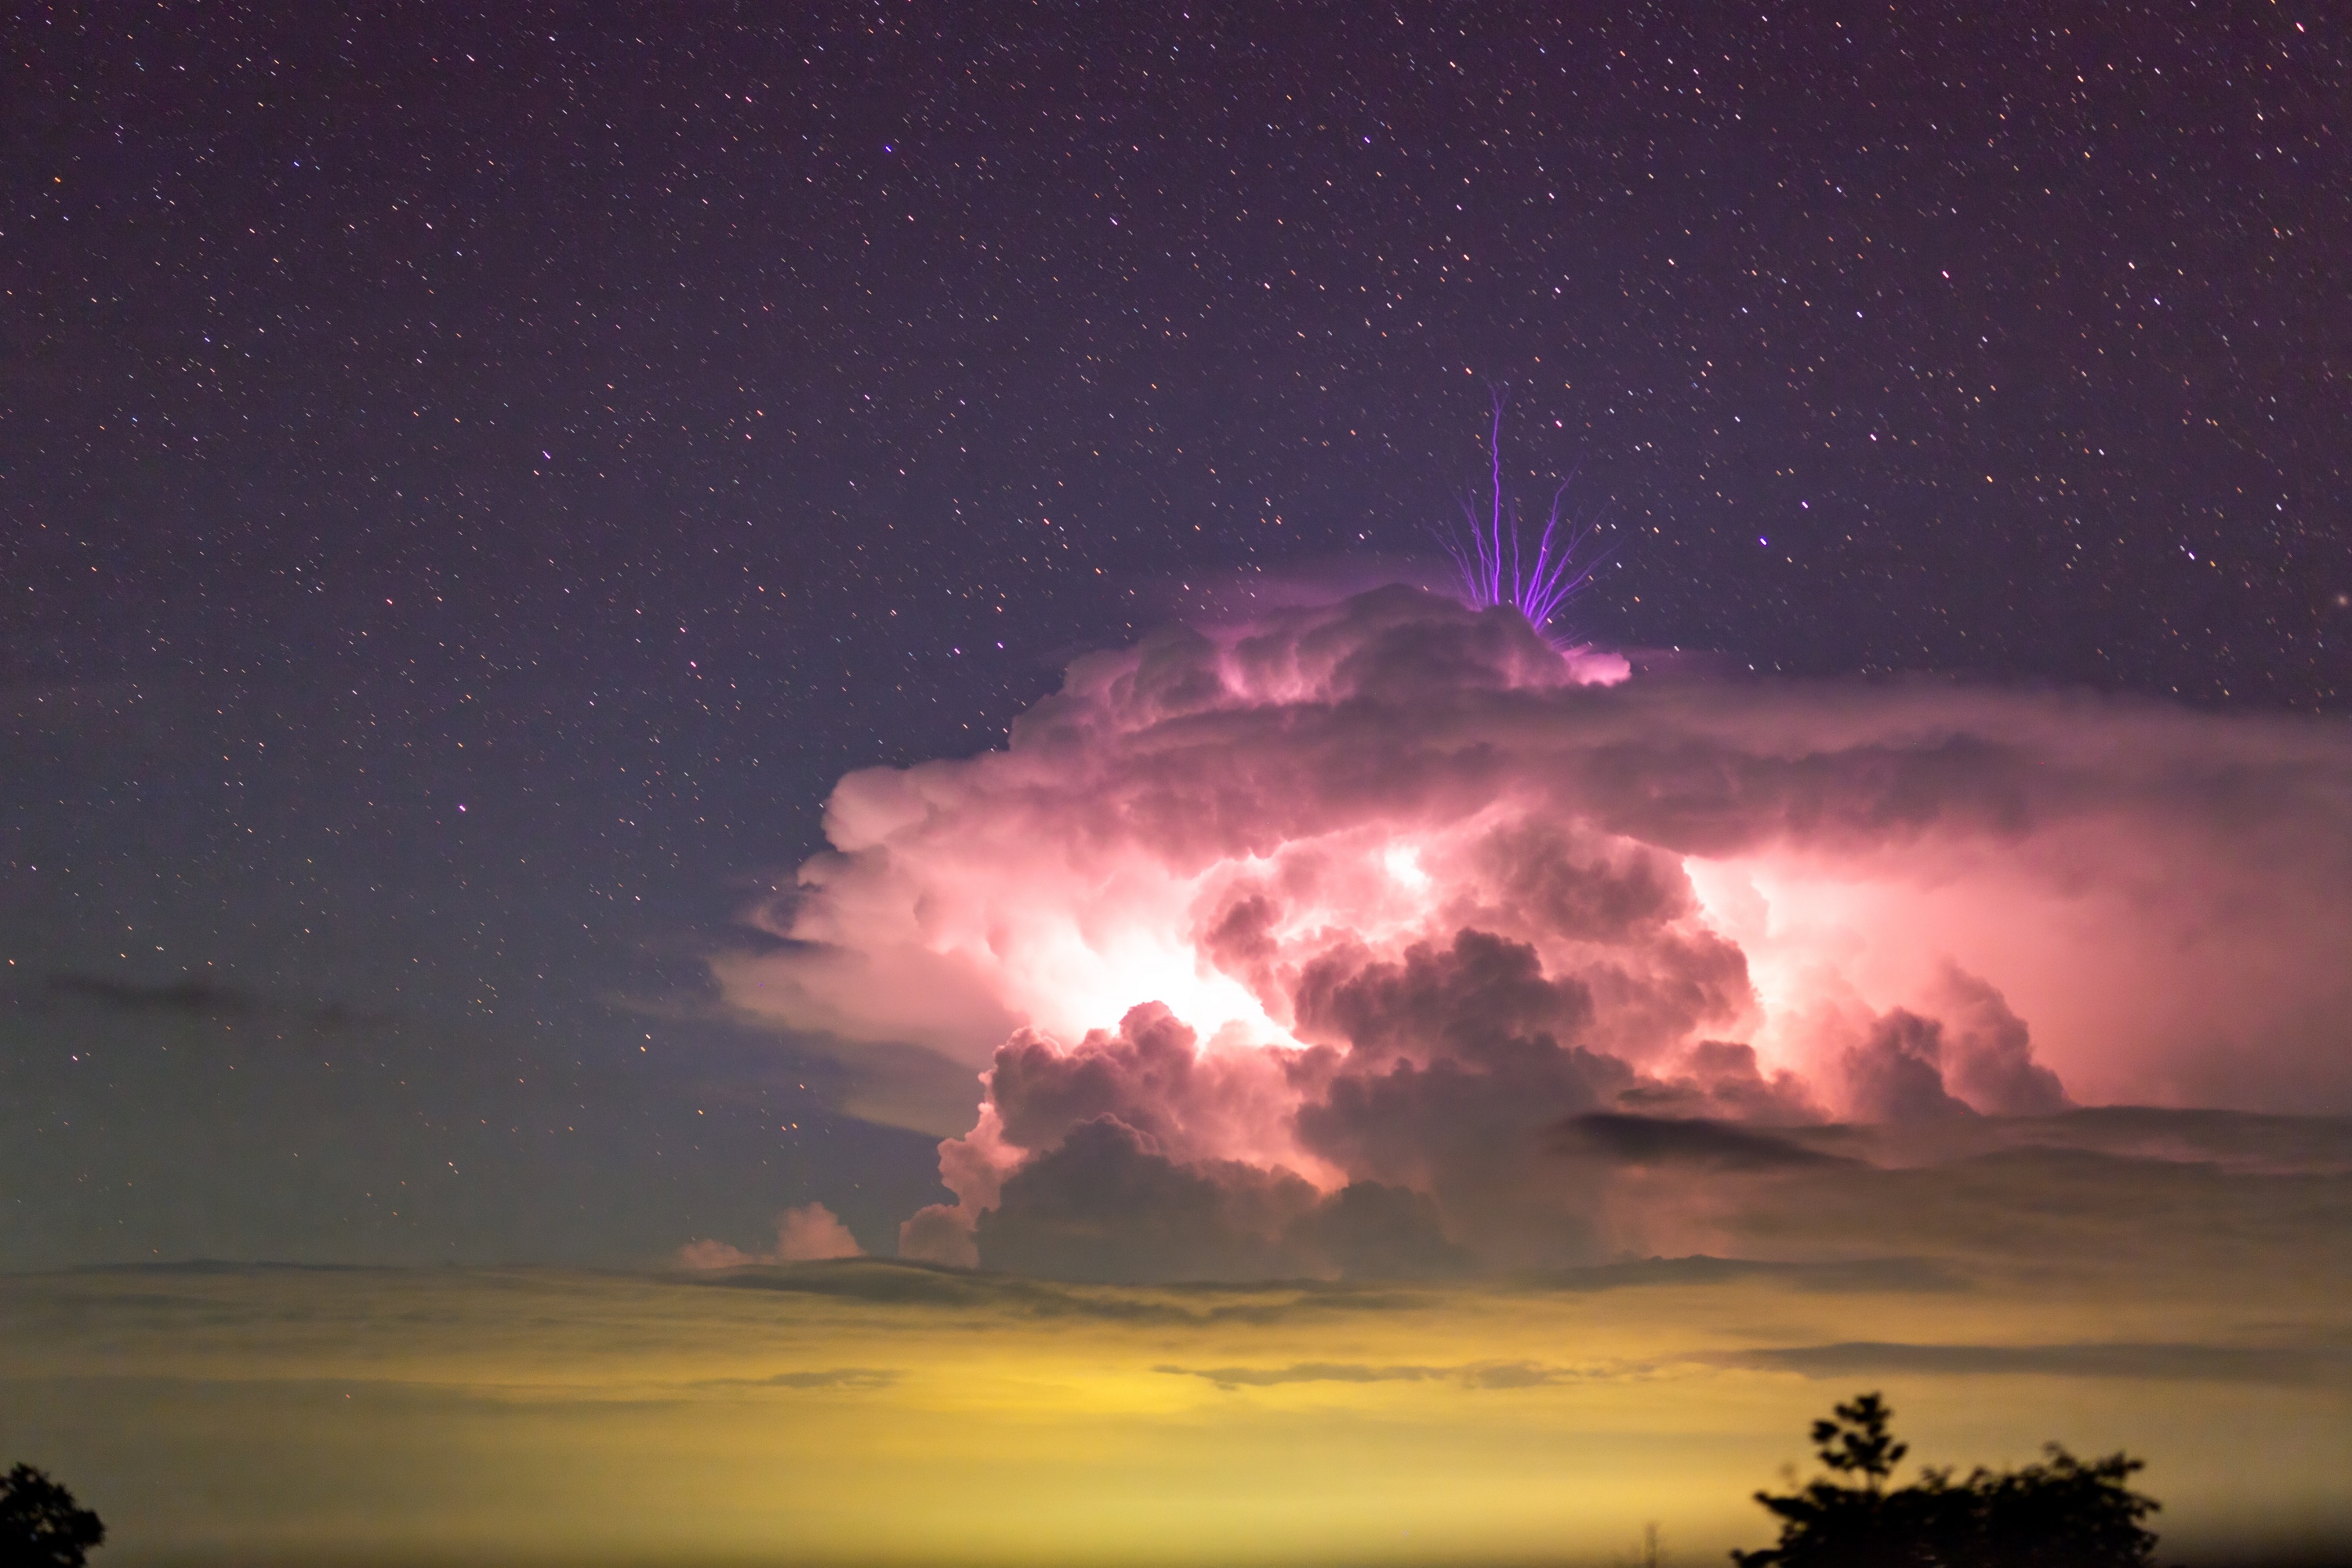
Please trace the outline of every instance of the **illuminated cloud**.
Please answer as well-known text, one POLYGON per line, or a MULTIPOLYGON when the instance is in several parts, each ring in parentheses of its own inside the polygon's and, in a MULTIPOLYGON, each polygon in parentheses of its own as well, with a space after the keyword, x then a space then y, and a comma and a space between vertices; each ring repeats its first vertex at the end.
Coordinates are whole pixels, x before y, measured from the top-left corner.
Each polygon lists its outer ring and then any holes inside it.
POLYGON ((785 1210, 778 1218, 778 1240, 772 1252, 759 1255, 748 1254, 729 1244, 710 1239, 694 1240, 679 1249, 677 1261, 683 1267, 697 1269, 733 1268, 758 1263, 816 1261, 863 1257, 863 1249, 845 1226, 824 1204, 814 1202, 785 1210))
MULTIPOLYGON (((2134 701, 1927 683, 1803 683, 1654 673, 1548 644, 1520 616, 1395 587, 1081 658, 997 753, 849 775, 828 803, 828 852, 761 919, 784 945, 714 965, 730 1005, 881 1063, 915 1055, 982 1075, 977 1113, 933 1107, 951 1204, 924 1210, 901 1233, 905 1255, 1089 1279, 1439 1274, 1582 1262, 1712 1222, 1727 1199, 1690 1189, 1693 1169, 1779 1182, 1772 1131, 1835 1121, 1929 1128, 2113 1102, 2326 1110, 2352 1105, 2339 1022, 2352 1008, 2352 737, 2315 722, 2209 717, 2134 701)), ((852 1107, 917 1121, 878 1087, 852 1107)))

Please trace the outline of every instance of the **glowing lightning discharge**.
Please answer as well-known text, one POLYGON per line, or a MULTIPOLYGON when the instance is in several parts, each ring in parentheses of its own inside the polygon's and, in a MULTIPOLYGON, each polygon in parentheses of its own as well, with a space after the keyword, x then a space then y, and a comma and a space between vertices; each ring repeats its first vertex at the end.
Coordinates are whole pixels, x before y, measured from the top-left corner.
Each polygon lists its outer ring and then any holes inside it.
POLYGON ((1507 605, 1518 609, 1532 626, 1563 650, 1567 645, 1546 628, 1572 595, 1589 584, 1601 559, 1597 557, 1580 567, 1574 563, 1578 551, 1593 533, 1591 525, 1578 528, 1563 545, 1561 506, 1570 481, 1563 481, 1555 492, 1533 562, 1525 559, 1517 500, 1505 497, 1500 461, 1500 427, 1508 393, 1505 385, 1491 385, 1490 487, 1486 517, 1481 517, 1475 495, 1465 494, 1461 501, 1467 534, 1448 528, 1437 535, 1458 568, 1467 605, 1475 610, 1507 605))
MULTIPOLYGON (((826 805, 827 851, 756 919, 779 942, 711 961, 730 1004, 842 1052, 856 1115, 940 1132, 940 1202, 904 1220, 900 1257, 1084 1279, 1377 1278, 1704 1250, 1746 1201, 1720 1192, 1725 1172, 1815 1166, 1791 1131, 1836 1121, 1997 1137, 2083 1102, 2159 1103, 2212 1085, 2244 1105, 2352 1104, 2352 1069, 2331 1022, 2348 1014, 2351 735, 2285 723, 1967 687, 1644 679, 1622 656, 1549 643, 1538 626, 1588 574, 1562 564, 1561 529, 1515 555, 1497 462, 1456 599, 1392 584, 1338 603, 1266 607, 1241 625, 1163 627, 1128 648, 1084 655, 994 751, 845 777, 826 805)), ((813 1213, 759 1258, 815 1257, 841 1238, 813 1213)))

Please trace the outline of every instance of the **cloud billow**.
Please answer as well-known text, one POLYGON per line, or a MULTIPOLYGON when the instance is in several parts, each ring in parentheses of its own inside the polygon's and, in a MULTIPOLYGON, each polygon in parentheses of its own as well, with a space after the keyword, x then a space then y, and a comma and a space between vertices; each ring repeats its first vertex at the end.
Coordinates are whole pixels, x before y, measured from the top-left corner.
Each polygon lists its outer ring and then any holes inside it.
POLYGON ((848 776, 828 804, 828 852, 761 919, 784 943, 714 964, 730 1005, 857 1054, 920 1051, 980 1072, 977 1120, 941 1146, 942 1180, 956 1198, 908 1222, 902 1254, 1085 1279, 1420 1275, 1589 1262, 1648 1234, 1639 1210, 1670 1187, 1687 1219, 1697 1179, 1769 1182, 1832 1157, 1772 1131, 1839 1121, 1911 1124, 2051 1114, 2092 1101, 2321 1110, 2352 1105, 2352 1070, 2327 1042, 2352 994, 2336 956, 2352 945, 2352 739, 2315 722, 2206 717, 2137 702, 1918 683, 1790 682, 1630 673, 1624 660, 1552 648, 1518 617, 1396 587, 1207 632, 1179 626, 1072 665, 1063 689, 1019 720, 1008 751, 848 776))

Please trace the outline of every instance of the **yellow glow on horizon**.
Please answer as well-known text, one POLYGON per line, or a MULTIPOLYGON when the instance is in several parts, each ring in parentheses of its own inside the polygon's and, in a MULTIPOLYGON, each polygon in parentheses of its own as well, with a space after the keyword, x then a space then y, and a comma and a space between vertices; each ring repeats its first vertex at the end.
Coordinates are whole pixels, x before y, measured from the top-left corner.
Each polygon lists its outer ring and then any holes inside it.
MULTIPOLYGON (((1062 1286, 858 1262, 757 1269, 718 1279, 542 1271, 129 1271, 0 1280, 10 1332, 0 1363, 14 1441, 77 1486, 115 1527, 108 1562, 494 1559, 1054 1563, 1621 1561, 1654 1519, 1685 1563, 1769 1539, 1749 1493, 1805 1454, 1804 1424, 1860 1386, 1885 1386, 1921 1460, 2021 1463, 2053 1436, 2085 1453, 2126 1447, 2148 1456, 2168 1530, 2325 1517, 2351 1424, 2341 1379, 1843 1373, 1816 1379, 1754 1361, 1758 1348, 1884 1340, 1969 1345, 2165 1344, 2231 1332, 2244 1314, 2224 1293, 2125 1301, 2097 1289, 1825 1290, 1766 1277, 1572 1289, 1538 1287, 1132 1289, 1062 1286)), ((2345 1310, 2286 1289, 2270 1310, 2340 1333, 2345 1310)))

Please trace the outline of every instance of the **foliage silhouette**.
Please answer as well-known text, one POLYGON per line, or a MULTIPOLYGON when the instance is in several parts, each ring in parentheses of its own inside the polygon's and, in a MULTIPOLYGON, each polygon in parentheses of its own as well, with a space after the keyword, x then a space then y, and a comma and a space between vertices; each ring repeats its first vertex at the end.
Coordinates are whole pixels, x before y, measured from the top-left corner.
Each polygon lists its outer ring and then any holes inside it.
POLYGON ((18 1462, 0 1480, 0 1568, 83 1568, 89 1550, 103 1542, 105 1527, 95 1512, 79 1507, 70 1491, 31 1466, 18 1462))
POLYGON ((1782 1521, 1780 1540, 1773 1549, 1731 1552, 1738 1568, 2147 1568, 2158 1539, 2139 1523, 2160 1505, 2125 1484, 2144 1464, 2121 1453, 2086 1462, 2054 1443, 2045 1447, 2046 1461, 2010 1472, 1978 1468, 1956 1484, 1949 1469, 1925 1468, 1914 1484, 1888 1491, 1885 1484, 1908 1449, 1890 1437, 1891 1411, 1875 1392, 1835 1407, 1832 1419, 1815 1422, 1811 1433, 1822 1464, 1834 1474, 1785 1495, 1759 1492, 1756 1500, 1782 1521))
POLYGON ((1862 1475, 1866 1490, 1877 1494, 1908 1450, 1907 1445, 1894 1442, 1889 1432, 1892 1413, 1876 1392, 1862 1394, 1852 1404, 1833 1406, 1833 1418, 1815 1421, 1810 1435, 1824 1465, 1836 1472, 1862 1475))

